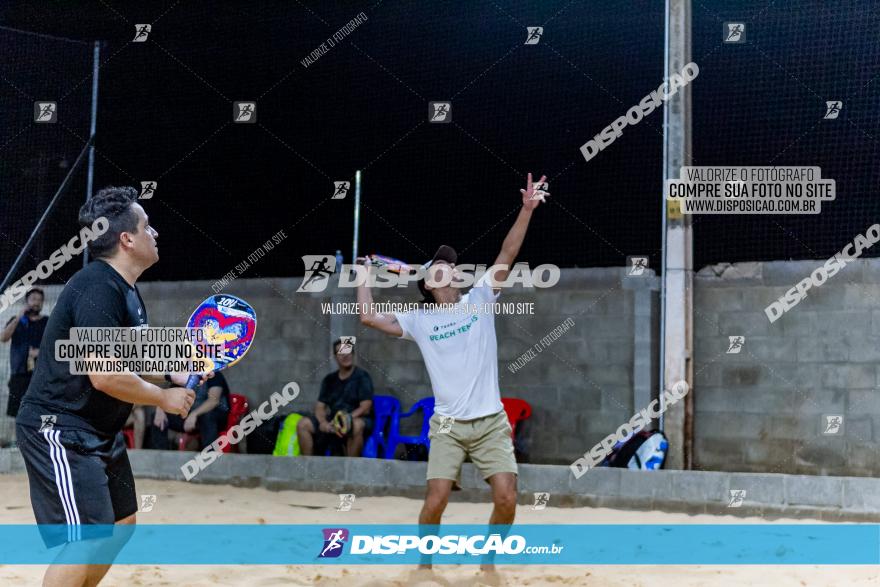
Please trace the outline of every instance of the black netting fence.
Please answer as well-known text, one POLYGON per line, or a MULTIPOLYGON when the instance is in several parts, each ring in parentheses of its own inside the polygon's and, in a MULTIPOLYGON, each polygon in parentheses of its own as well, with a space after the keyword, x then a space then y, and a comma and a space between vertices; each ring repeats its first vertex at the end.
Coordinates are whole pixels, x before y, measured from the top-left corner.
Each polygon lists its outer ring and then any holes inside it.
MULTIPOLYGON (((351 250, 352 199, 329 201, 335 180, 353 181, 355 170, 363 170, 362 249, 422 262, 442 242, 458 247, 463 262, 490 263, 514 217, 527 172, 548 175, 552 194, 522 251, 524 261, 572 266, 620 266, 633 254, 651 254, 651 266, 659 265, 662 114, 659 110, 587 164, 578 148, 663 81, 663 5, 643 0, 623 6, 519 3, 503 5, 443 1, 434 3, 386 4, 364 12, 368 19, 307 68, 301 61, 360 11, 341 4, 313 7, 267 2, 257 10, 222 10, 206 4, 182 4, 153 25, 151 41, 133 44, 134 26, 98 6, 89 19, 70 19, 65 30, 84 20, 82 34, 102 35, 110 62, 102 68, 96 186, 158 180, 157 196, 146 205, 164 251, 200 250, 197 261, 167 254, 146 279, 215 279, 225 274, 276 231, 285 230, 289 238, 253 272, 262 276, 302 274, 302 254, 351 250), (257 101, 257 124, 232 124, 232 101, 257 101), (452 123, 428 123, 429 101, 452 102, 452 123), (540 43, 527 45, 527 27, 543 26, 540 43)), ((151 22, 157 15, 143 14, 137 22, 151 22)), ((31 26, 46 26, 34 15, 31 26)))
MULTIPOLYGON (((5 277, 82 149, 89 132, 93 52, 91 43, 48 37, 0 27, 0 50, 4 56, 0 77, 0 116, 4 122, 0 131, 0 279, 5 277), (51 123, 36 122, 40 114, 56 121, 51 123)), ((84 166, 71 178, 69 191, 59 201, 13 279, 19 279, 77 233, 76 213, 85 198, 86 175, 84 166)), ((5 417, 8 398, 7 384, 10 370, 9 345, 2 344, 0 350, 0 441, 8 441, 12 432, 12 420, 5 417)), ((82 265, 78 257, 40 283, 61 285, 70 274, 82 265)), ((0 323, 4 326, 17 313, 21 302, 17 302, 0 313, 0 323)), ((55 296, 48 296, 46 309, 51 310, 55 296)))
MULTIPOLYGON (((219 11, 208 5, 183 5, 155 24, 152 43, 131 43, 135 21, 122 25, 118 16, 98 6, 80 26, 71 8, 59 8, 55 19, 22 19, 32 26, 107 38, 102 73, 96 186, 159 180, 158 197, 147 205, 167 250, 184 250, 197 241, 213 252, 192 263, 168 257, 150 272, 151 279, 218 278, 279 229, 289 232, 280 254, 261 261, 261 275, 298 275, 300 254, 351 250, 352 200, 330 201, 334 180, 353 180, 355 169, 363 169, 362 248, 418 261, 443 242, 459 247, 466 262, 489 262, 512 217, 522 179, 528 170, 549 175, 553 195, 523 252, 523 259, 569 266, 616 266, 628 255, 649 254, 652 267, 659 267, 662 111, 655 111, 587 163, 578 148, 659 85, 663 73, 664 3, 643 1, 605 6, 559 3, 556 11, 531 3, 477 5, 448 1, 428 4, 385 5, 307 68, 301 61, 355 14, 347 6, 327 5, 312 9, 271 2, 254 11, 219 11), (231 102, 250 99, 259 103, 256 125, 231 123, 231 102), (451 101, 452 123, 428 123, 428 101, 451 101), (526 46, 527 27, 544 26, 540 42, 526 46)), ((865 227, 880 205, 875 197, 878 115, 871 102, 880 49, 866 40, 879 17, 869 6, 839 2, 792 6, 708 1, 693 5, 693 58, 701 69, 693 84, 693 156, 696 165, 816 165, 837 181, 838 199, 817 216, 700 216, 695 221, 697 267, 718 261, 819 258, 865 227), (747 43, 720 45, 723 22, 741 20, 747 24, 747 43), (823 120, 826 100, 843 100, 843 111, 837 120, 823 120)), ((4 173, 2 261, 7 264, 87 134, 88 84, 91 46, 30 37, 8 41, 4 107, 9 121, 4 173), (64 125, 28 126, 33 99, 66 93, 59 106, 64 125)), ((69 233, 78 195, 54 219, 42 239, 55 243, 69 233)))
MULTIPOLYGON (((789 216, 782 215, 698 216, 694 224, 695 267, 722 262, 827 258, 880 219, 879 170, 876 163, 880 154, 880 112, 877 108, 880 44, 874 42, 872 33, 880 24, 880 14, 872 3, 847 2, 767 3, 759 2, 695 2, 693 10, 693 58, 700 67, 700 75, 693 83, 693 132, 694 166, 820 166, 823 176, 836 180, 837 200, 823 204, 821 214, 789 216), (745 24, 744 43, 721 43, 727 21, 745 24), (837 118, 824 119, 828 101, 840 101, 843 105, 837 118)), ((880 251, 869 249, 864 256, 876 256, 880 251)))

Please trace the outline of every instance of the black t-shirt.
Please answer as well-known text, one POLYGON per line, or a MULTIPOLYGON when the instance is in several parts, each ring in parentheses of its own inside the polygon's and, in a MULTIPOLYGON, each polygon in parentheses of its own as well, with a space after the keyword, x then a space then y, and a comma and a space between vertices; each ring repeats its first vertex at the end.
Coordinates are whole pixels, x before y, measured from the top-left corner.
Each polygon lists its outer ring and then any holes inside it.
POLYGON ((318 401, 328 406, 329 410, 328 418, 332 418, 340 410, 350 413, 358 407, 361 401, 373 399, 373 384, 368 372, 356 366, 351 375, 345 380, 340 379, 338 370, 329 374, 322 380, 318 401))
POLYGON ((34 320, 28 314, 19 318, 12 318, 6 323, 7 327, 14 319, 20 321, 12 335, 10 343, 10 354, 11 374, 15 375, 28 373, 28 357, 30 347, 39 348, 48 321, 46 317, 41 315, 39 319, 34 320))
POLYGON ((208 399, 208 390, 215 387, 222 387, 219 405, 214 409, 228 412, 230 408, 230 401, 229 397, 230 393, 229 386, 222 373, 218 371, 204 384, 200 385, 195 388, 195 399, 190 411, 192 411, 208 399))
POLYGON ((17 421, 22 424, 40 426, 40 415, 57 415, 55 426, 81 429, 105 435, 115 435, 122 429, 133 405, 117 399, 94 388, 87 375, 71 375, 69 362, 55 360, 55 341, 69 339, 72 327, 144 327, 148 325, 146 309, 137 288, 129 285, 107 262, 96 260, 79 271, 68 281, 49 319, 40 349, 40 358, 27 392, 23 398, 17 421))

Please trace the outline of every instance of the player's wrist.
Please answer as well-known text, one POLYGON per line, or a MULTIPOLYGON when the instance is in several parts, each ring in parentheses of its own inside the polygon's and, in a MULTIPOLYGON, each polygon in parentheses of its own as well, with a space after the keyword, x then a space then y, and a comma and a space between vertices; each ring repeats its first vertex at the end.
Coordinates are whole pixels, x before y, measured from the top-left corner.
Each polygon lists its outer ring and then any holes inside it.
POLYGON ((167 409, 166 402, 168 397, 168 393, 171 388, 163 388, 157 385, 151 384, 153 395, 153 400, 150 404, 156 406, 157 410, 161 410, 165 412, 170 411, 167 409))

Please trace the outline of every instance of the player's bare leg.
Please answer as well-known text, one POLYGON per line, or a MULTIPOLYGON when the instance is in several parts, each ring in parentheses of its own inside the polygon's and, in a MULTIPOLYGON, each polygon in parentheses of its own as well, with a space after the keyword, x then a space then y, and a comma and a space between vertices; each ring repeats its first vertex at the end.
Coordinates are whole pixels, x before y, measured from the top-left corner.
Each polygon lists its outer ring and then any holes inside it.
POLYGON ((354 418, 352 422, 352 431, 351 435, 346 442, 346 452, 347 456, 356 457, 360 457, 364 446, 364 437, 365 423, 362 418, 354 418))
POLYGON ((88 584, 87 581, 92 565, 69 565, 53 564, 47 570, 43 579, 42 587, 80 587, 88 584))
MULTIPOLYGON (((52 564, 47 570, 43 580, 43 587, 93 587, 97 586, 109 570, 112 564, 94 564, 88 565, 52 564)), ((95 557, 104 560, 114 558, 125 542, 115 537, 106 540, 96 542, 95 557)), ((136 513, 116 522, 117 525, 136 525, 136 513)), ((64 551, 57 558, 64 559, 64 551)), ((81 547, 77 546, 77 551, 82 552, 81 547)))
MULTIPOLYGON (((497 473, 488 478, 492 493, 494 507, 489 521, 490 525, 496 525, 509 526, 500 532, 506 538, 510 525, 514 523, 517 501, 517 475, 510 473, 497 473)), ((491 574, 496 574, 493 555, 485 556, 480 567, 482 571, 491 574)))
MULTIPOLYGON (((419 516, 419 525, 426 530, 425 526, 438 526, 441 521, 442 515, 448 503, 450 494, 452 490, 453 481, 448 479, 429 479, 427 482, 427 488, 425 500, 419 516)), ((431 556, 423 557, 418 569, 427 570, 431 569, 431 556)))
POLYGON ((301 418, 297 424, 297 436, 300 447, 301 454, 305 456, 311 456, 313 453, 313 436, 315 433, 314 426, 309 418, 301 418))
POLYGON ((429 479, 427 482, 427 490, 424 504, 419 516, 419 525, 439 525, 441 520, 442 515, 448 503, 450 493, 452 489, 453 481, 448 479, 429 479))
POLYGON ((497 473, 489 477, 488 481, 491 487, 494 507, 490 518, 489 523, 493 525, 508 525, 514 523, 517 501, 517 475, 513 473, 497 473))

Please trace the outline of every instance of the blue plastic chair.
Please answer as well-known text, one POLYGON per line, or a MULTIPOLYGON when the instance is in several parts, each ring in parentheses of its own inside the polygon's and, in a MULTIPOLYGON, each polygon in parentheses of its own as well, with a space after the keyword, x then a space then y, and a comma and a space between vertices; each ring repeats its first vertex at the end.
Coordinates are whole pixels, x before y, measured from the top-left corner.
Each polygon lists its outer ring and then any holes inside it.
POLYGON ((396 434, 393 436, 389 433, 388 450, 385 456, 386 459, 394 458, 395 450, 398 444, 403 443, 407 444, 422 445, 430 450, 430 441, 428 437, 430 428, 430 420, 433 415, 435 402, 434 397, 428 397, 420 400, 414 404, 410 410, 404 413, 400 414, 397 420, 397 425, 392 429, 396 434), (423 413, 423 417, 421 430, 418 436, 399 436, 399 419, 410 416, 421 410, 423 413))
POLYGON ((400 403, 396 398, 389 396, 374 395, 372 408, 374 420, 372 434, 367 440, 361 455, 366 458, 378 458, 381 450, 383 454, 387 454, 387 438, 386 429, 392 429, 392 423, 399 423, 399 416, 401 409, 400 403))
POLYGON ((372 435, 365 445, 363 452, 363 457, 379 458, 379 450, 385 459, 393 459, 398 445, 402 443, 420 445, 430 448, 430 441, 428 437, 430 419, 434 412, 434 397, 424 398, 415 403, 409 411, 402 413, 399 401, 391 396, 373 396, 373 406, 375 421, 372 435), (421 410, 423 414, 422 427, 419 436, 400 436, 400 419, 410 416, 421 410))

